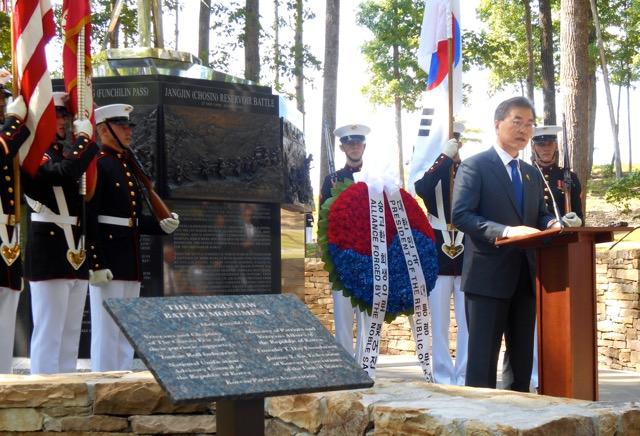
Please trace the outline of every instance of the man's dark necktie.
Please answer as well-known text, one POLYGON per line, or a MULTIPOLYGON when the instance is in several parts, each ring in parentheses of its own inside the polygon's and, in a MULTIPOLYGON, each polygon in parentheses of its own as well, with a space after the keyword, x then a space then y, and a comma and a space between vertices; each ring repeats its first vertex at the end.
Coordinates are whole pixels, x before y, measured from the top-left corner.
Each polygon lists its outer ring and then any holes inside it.
POLYGON ((508 163, 511 168, 511 176, 513 188, 514 196, 516 201, 516 205, 521 216, 523 213, 523 186, 521 178, 518 169, 518 163, 517 159, 514 159, 508 163))

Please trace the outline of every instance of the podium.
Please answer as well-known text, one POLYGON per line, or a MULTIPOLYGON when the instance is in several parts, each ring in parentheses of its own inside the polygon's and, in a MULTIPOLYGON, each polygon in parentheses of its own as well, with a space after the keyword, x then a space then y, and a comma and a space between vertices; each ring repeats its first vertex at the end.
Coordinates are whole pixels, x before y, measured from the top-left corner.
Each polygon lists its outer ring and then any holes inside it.
POLYGON ((613 232, 631 230, 624 227, 582 227, 578 228, 549 229, 533 235, 511 238, 498 241, 495 245, 537 249, 537 277, 536 281, 537 299, 539 387, 541 394, 594 401, 598 400, 597 325, 595 283, 595 244, 613 241, 613 232))

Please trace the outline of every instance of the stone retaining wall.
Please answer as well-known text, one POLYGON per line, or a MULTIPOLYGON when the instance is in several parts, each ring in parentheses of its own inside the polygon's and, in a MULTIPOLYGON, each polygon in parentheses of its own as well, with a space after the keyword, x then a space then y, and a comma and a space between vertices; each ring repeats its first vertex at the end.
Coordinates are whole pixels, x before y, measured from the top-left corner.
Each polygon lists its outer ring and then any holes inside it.
MULTIPOLYGON (((328 277, 329 273, 323 269, 324 263, 318 259, 306 259, 305 268, 305 303, 310 310, 330 332, 335 333, 333 315, 333 303, 331 293, 331 288, 328 277)), ((412 337, 408 317, 402 316, 397 318, 390 324, 385 324, 382 335, 381 344, 381 354, 415 354, 415 344, 412 337)))
POLYGON ((639 318, 640 300, 640 249, 634 248, 615 249, 611 251, 600 249, 596 255, 596 290, 597 298, 598 356, 600 365, 611 369, 640 371, 640 322, 639 318))
MULTIPOLYGON (((496 390, 459 387, 395 380, 378 380, 373 388, 353 391, 330 392, 268 398, 265 402, 265 434, 269 436, 318 435, 353 435, 510 434, 640 435, 640 409, 637 404, 605 404, 496 390)), ((84 373, 50 376, 28 376, 14 375, 0 376, 0 435, 113 435, 150 434, 189 434, 210 435, 216 433, 215 403, 176 406, 171 403, 149 372, 131 373, 84 373)))
MULTIPOLYGON (((598 321, 598 350, 600 366, 613 369, 640 371, 640 263, 640 248, 619 248, 609 251, 605 248, 598 248, 596 258, 596 282, 598 321)), ((328 273, 324 271, 322 261, 318 259, 307 259, 305 267, 305 303, 329 331, 334 332, 332 301, 328 273)), ((381 354, 414 354, 415 347, 411 334, 409 324, 406 317, 400 317, 391 324, 385 325, 382 336, 381 354)), ((451 312, 450 347, 451 351, 455 355, 455 336, 456 332, 455 319, 452 305, 451 312)))

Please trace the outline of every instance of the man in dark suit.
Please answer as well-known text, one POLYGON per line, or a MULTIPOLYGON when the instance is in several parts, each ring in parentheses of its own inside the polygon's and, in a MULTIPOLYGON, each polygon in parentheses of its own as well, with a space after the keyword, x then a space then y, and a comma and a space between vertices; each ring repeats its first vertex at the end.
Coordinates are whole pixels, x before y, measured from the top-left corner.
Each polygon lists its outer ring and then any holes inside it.
POLYGON ((461 164, 455 180, 453 198, 453 224, 466 234, 462 276, 462 288, 465 293, 465 305, 469 335, 466 386, 495 388, 497 364, 503 334, 511 357, 514 379, 509 388, 518 391, 528 391, 532 365, 533 337, 536 308, 535 291, 536 260, 534 251, 513 247, 495 247, 495 241, 501 238, 533 234, 553 224, 554 216, 549 213, 544 200, 543 183, 538 171, 517 157, 530 141, 535 123, 535 114, 532 104, 525 97, 515 97, 502 102, 497 108, 494 116, 496 143, 492 148, 469 158, 461 164))

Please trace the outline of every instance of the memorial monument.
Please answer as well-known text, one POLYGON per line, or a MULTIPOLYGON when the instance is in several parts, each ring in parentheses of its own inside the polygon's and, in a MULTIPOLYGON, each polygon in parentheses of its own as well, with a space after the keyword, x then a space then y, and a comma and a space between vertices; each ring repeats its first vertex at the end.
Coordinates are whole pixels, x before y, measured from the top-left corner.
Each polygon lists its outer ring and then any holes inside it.
MULTIPOLYGON (((156 48, 106 49, 106 61, 94 65, 93 89, 95 103, 99 106, 115 103, 126 103, 135 106, 131 118, 136 124, 133 142, 136 154, 155 183, 155 188, 171 208, 179 213, 182 226, 169 237, 144 237, 142 242, 144 275, 141 296, 149 296, 280 293, 282 288, 281 237, 281 210, 287 211, 287 222, 296 224, 293 233, 300 236, 300 251, 292 270, 299 271, 290 286, 304 288, 304 213, 313 209, 309 169, 302 130, 302 116, 269 88, 218 72, 201 65, 198 59, 186 53, 156 48)), ((28 346, 30 315, 28 301, 22 301, 16 346, 19 355, 25 355, 28 346)), ((80 356, 88 358, 84 345, 88 339, 85 334, 80 356)), ((54 81, 54 89, 63 89, 62 83, 54 81)), ((86 318, 83 332, 90 327, 86 318)))

